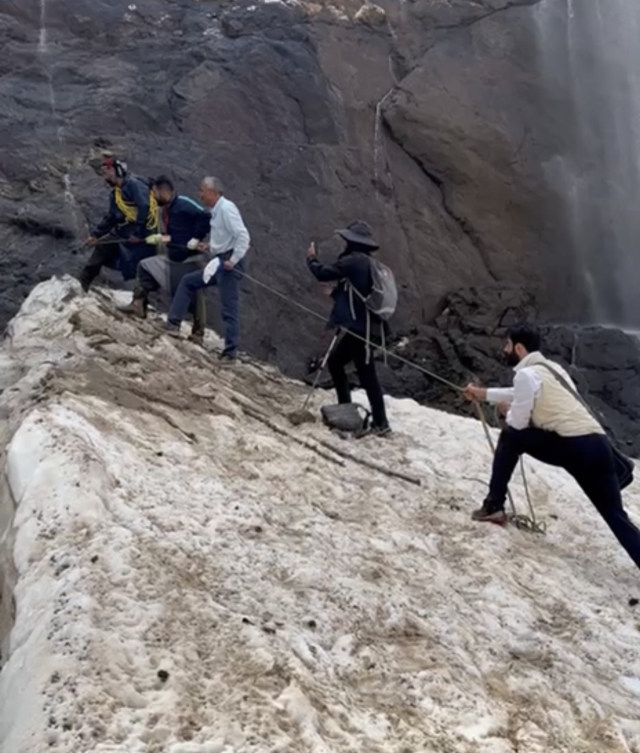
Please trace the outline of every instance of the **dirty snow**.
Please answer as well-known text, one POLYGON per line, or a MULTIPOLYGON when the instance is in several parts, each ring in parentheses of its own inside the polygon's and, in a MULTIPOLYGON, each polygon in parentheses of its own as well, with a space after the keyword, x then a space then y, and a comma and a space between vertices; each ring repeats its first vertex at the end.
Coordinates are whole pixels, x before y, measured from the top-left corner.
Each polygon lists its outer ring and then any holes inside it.
MULTIPOLYGON (((15 753, 437 753, 640 752, 640 615, 627 601, 640 593, 640 575, 570 479, 560 471, 527 463, 534 502, 550 529, 545 537, 470 523, 469 512, 483 498, 490 457, 478 423, 424 408, 409 400, 387 400, 395 435, 388 441, 352 443, 330 436, 318 423, 293 429, 281 416, 304 401, 304 386, 286 382, 269 368, 247 362, 225 371, 204 350, 160 336, 151 323, 132 323, 115 313, 108 293, 80 296, 73 280, 53 280, 36 288, 11 326, 0 360, 14 382, 0 396, 6 475, 17 510, 1 541, 15 562, 15 624, 8 640, 8 660, 0 674, 0 750, 15 753), (420 488, 349 461, 334 462, 298 442, 320 440, 422 479, 420 488), (287 434, 276 433, 265 421, 277 422, 287 434)), ((640 520, 640 493, 634 487, 625 497, 631 513, 640 520)), ((0 521, 6 520, 12 497, 4 492, 0 521)), ((524 497, 519 479, 513 488, 520 506, 524 497)))

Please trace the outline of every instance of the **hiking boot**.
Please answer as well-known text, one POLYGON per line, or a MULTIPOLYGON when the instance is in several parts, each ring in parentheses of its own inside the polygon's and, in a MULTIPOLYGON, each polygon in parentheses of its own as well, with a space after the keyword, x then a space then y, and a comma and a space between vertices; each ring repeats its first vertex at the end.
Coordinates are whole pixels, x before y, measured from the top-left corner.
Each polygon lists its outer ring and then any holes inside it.
POLYGON ((174 338, 179 339, 181 338, 181 329, 180 325, 172 323, 168 321, 164 324, 163 329, 164 333, 174 338))
POLYGON ((85 273, 81 273, 78 277, 82 289, 85 294, 88 294, 91 286, 92 280, 89 280, 85 273))
POLYGON ((146 301, 142 298, 133 298, 129 305, 117 308, 119 309, 117 310, 124 314, 133 316, 140 319, 147 319, 147 306, 146 301))
POLYGON ((314 386, 318 389, 329 389, 333 387, 333 378, 328 374, 324 375, 320 374, 316 371, 312 372, 303 377, 303 382, 310 386, 314 386))
POLYGON ((192 332, 188 338, 189 341, 201 347, 205 346, 204 345, 204 334, 199 332, 192 332))
POLYGON ((236 363, 237 359, 237 354, 233 353, 222 352, 217 359, 223 364, 227 364, 228 365, 236 363))
POLYGON ((381 438, 389 436, 392 432, 391 427, 387 424, 380 426, 372 426, 368 428, 359 431, 354 435, 356 439, 360 439, 368 437, 374 437, 381 438))
POLYGON ((507 524, 507 516, 504 510, 503 506, 498 505, 487 498, 480 509, 474 511, 471 516, 473 521, 480 522, 488 522, 503 526, 507 524))

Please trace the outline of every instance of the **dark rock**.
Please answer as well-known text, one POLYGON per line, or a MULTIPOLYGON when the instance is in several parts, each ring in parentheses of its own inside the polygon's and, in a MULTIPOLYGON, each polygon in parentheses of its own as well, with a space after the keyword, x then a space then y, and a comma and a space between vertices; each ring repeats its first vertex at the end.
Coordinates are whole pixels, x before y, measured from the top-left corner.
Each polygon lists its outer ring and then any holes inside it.
MULTIPOLYGON (((459 185, 462 172, 483 189, 505 178, 504 148, 483 148, 484 162, 472 159, 473 149, 459 134, 477 124, 428 92, 415 112, 407 102, 421 74, 432 76, 448 61, 450 77, 460 74, 479 102, 495 85, 482 56, 493 64, 500 49, 474 43, 486 37, 470 30, 484 21, 517 26, 523 36, 533 21, 528 8, 507 10, 513 0, 441 3, 426 2, 380 3, 387 16, 370 9, 363 15, 360 0, 345 0, 341 4, 237 3, 194 3, 189 0, 140 0, 132 12, 129 1, 47 0, 44 30, 39 6, 0 0, 0 40, 3 46, 0 129, 0 243, 6 251, 0 260, 0 326, 15 312, 34 282, 56 273, 79 271, 86 255, 55 230, 60 227, 80 240, 105 209, 108 194, 92 168, 105 148, 122 155, 139 175, 172 173, 182 192, 195 194, 200 177, 214 172, 227 181, 230 197, 238 202, 252 234, 251 274, 324 315, 329 306, 307 274, 303 255, 311 237, 319 240, 324 259, 337 251, 332 231, 357 216, 371 220, 381 241, 383 257, 393 263, 402 291, 398 320, 399 327, 426 326, 447 290, 491 281, 491 274, 534 274, 539 237, 519 229, 520 218, 529 229, 528 190, 508 175, 509 201, 497 208, 505 193, 493 189, 490 211, 471 233, 478 207, 459 185), (438 105, 461 119, 434 152, 436 179, 422 166, 424 120, 443 118, 438 105), (466 65, 480 64, 475 76, 455 64, 456 50, 467 56, 466 65), (533 241, 520 261, 523 242, 506 243, 510 233, 533 241), (449 189, 446 158, 461 163, 449 189), (28 222, 4 222, 26 208, 28 222), (401 76, 407 76, 394 96, 389 94, 401 76), (476 60, 465 47, 473 42, 476 60), (457 141, 461 150, 447 149, 457 141)), ((323 325, 293 309, 289 303, 246 283, 242 345, 254 355, 268 359, 296 375, 303 373, 302 353, 312 350, 323 325)), ((518 114, 521 100, 513 100, 512 118, 518 114)), ((474 148, 480 148, 486 136, 478 133, 474 148)), ((522 132, 512 125, 517 148, 522 132)), ((525 97, 534 74, 524 80, 525 97)), ((517 54, 509 47, 509 66, 517 54)), ((518 88, 518 78, 504 96, 518 88)))
MULTIPOLYGON (((195 194, 202 175, 214 173, 227 181, 229 196, 239 204, 252 235, 251 274, 284 294, 284 300, 249 282, 244 285, 243 348, 299 377, 304 374, 305 357, 316 349, 329 303, 307 273, 304 252, 314 238, 326 260, 340 249, 332 230, 359 216, 370 221, 381 243, 381 258, 392 264, 402 293, 394 327, 409 336, 399 352, 459 385, 472 377, 507 383, 510 375, 497 361, 504 327, 519 317, 575 321, 586 317, 583 271, 567 248, 562 203, 542 167, 561 154, 572 118, 571 99, 541 82, 536 0, 380 1, 382 12, 357 0, 311 3, 193 2, 189 0, 139 0, 132 11, 130 0, 47 0, 43 20, 40 4, 0 0, 0 248, 0 327, 14 314, 35 282, 63 272, 78 273, 86 257, 79 243, 106 209, 107 193, 95 170, 105 149, 122 156, 139 175, 172 174, 181 192, 195 194), (317 311, 319 320, 293 307, 295 301, 317 311)), ((638 362, 632 339, 622 333, 561 327, 548 330, 548 352, 573 366, 580 385, 626 447, 637 447, 633 426, 639 416, 638 362)), ((449 387, 395 362, 383 377, 386 389, 464 413, 470 409, 449 387)))
MULTIPOLYGON (((532 295, 521 287, 496 284, 482 288, 458 290, 445 298, 442 311, 431 325, 412 329, 395 349, 398 354, 453 384, 462 386, 471 380, 490 385, 510 385, 513 378, 512 372, 502 361, 501 357, 508 326, 518 322, 535 322, 539 320, 538 308, 532 295)), ((640 343, 636 336, 617 330, 595 327, 544 325, 541 329, 545 354, 568 369, 582 394, 607 430, 622 450, 635 456, 640 457, 640 437, 637 428, 640 417, 640 343)), ((390 394, 417 398, 420 402, 472 416, 473 408, 450 386, 392 358, 387 369, 381 371, 381 382, 390 394)), ((491 422, 495 423, 495 416, 489 415, 491 422)))
POLYGON ((162 683, 166 683, 169 679, 169 675, 168 671, 160 669, 157 673, 158 678, 162 683))

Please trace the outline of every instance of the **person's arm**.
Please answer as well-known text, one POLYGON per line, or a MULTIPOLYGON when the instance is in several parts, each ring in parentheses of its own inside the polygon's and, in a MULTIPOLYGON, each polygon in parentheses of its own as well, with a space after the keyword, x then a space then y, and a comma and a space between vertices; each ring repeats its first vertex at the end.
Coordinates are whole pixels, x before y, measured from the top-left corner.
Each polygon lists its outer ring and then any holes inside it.
POLYGON ((210 212, 200 209, 194 205, 192 205, 192 210, 194 225, 194 230, 193 237, 202 242, 209 234, 210 230, 211 216, 210 212))
POLYGON ((506 403, 512 404, 514 397, 514 387, 510 388, 490 388, 486 390, 486 396, 484 399, 488 402, 493 404, 506 403))
POLYGON ((348 277, 350 266, 350 261, 348 257, 342 259, 338 259, 335 263, 324 265, 320 263, 315 254, 308 256, 307 262, 309 269, 319 282, 334 282, 339 281, 348 277))
POLYGON ((229 202, 223 208, 223 220, 228 231, 233 238, 233 253, 228 263, 234 267, 247 253, 250 243, 250 236, 238 209, 233 203, 229 202))
POLYGON ((512 402, 506 417, 507 424, 512 428, 518 430, 526 429, 531 424, 531 416, 534 408, 535 400, 539 392, 541 384, 534 372, 524 369, 516 374, 514 381, 513 394, 512 402))

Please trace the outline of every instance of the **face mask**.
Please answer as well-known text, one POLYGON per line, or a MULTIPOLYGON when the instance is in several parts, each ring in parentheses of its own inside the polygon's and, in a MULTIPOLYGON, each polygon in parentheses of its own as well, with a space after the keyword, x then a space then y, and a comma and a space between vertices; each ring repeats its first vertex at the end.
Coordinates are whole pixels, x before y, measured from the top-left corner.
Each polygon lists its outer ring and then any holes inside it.
POLYGON ((512 368, 518 365, 520 361, 519 357, 514 350, 508 353, 504 353, 503 358, 506 365, 512 368))

